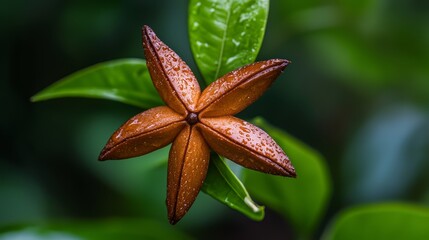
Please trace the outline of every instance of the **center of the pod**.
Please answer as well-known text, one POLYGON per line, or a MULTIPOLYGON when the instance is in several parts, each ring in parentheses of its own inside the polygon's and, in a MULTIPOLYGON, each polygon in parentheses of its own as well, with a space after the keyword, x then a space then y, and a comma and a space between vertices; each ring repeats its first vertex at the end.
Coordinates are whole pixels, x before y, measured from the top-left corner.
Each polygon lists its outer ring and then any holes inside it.
POLYGON ((193 125, 197 123, 198 121, 198 114, 192 112, 188 114, 186 118, 186 120, 189 125, 193 125))

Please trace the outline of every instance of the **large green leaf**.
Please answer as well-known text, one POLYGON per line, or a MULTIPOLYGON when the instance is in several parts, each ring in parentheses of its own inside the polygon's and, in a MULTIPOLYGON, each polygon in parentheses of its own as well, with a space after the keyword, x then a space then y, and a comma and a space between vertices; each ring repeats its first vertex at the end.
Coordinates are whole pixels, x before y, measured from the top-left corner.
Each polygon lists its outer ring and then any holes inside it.
POLYGON ((330 196, 331 188, 330 177, 322 157, 316 152, 294 138, 279 129, 271 126, 262 119, 259 118, 253 121, 257 125, 266 130, 283 149, 290 158, 297 172, 297 179, 263 174, 250 170, 245 170, 245 184, 254 197, 287 218, 292 225, 297 234, 302 238, 310 238, 327 206, 327 202, 330 196))
POLYGON ((23 239, 42 240, 56 240, 60 239, 65 240, 91 240, 114 239, 157 239, 161 240, 166 239, 191 239, 191 238, 169 225, 147 220, 108 220, 110 221, 64 222, 54 222, 46 224, 13 226, 0 228, 0 240, 23 239))
POLYGON ((325 233, 323 239, 328 240, 359 240, 402 239, 425 240, 429 239, 429 209, 408 204, 390 203, 370 205, 355 207, 347 210, 341 213, 334 221, 325 233))
POLYGON ((121 59, 100 63, 89 67, 74 73, 53 84, 32 97, 32 101, 41 101, 55 98, 70 97, 82 97, 97 98, 113 100, 144 108, 148 108, 163 104, 153 85, 144 60, 136 59, 121 59))
POLYGON ((190 42, 195 60, 207 84, 212 82, 221 76, 230 71, 242 66, 253 62, 258 54, 263 38, 268 14, 269 0, 190 0, 189 7, 189 19, 188 23, 190 42))
POLYGON ((204 183, 202 190, 206 193, 222 203, 244 214, 250 218, 259 221, 264 218, 264 206, 259 206, 253 201, 242 183, 234 174, 226 164, 224 159, 215 154, 212 154, 208 174, 204 183))

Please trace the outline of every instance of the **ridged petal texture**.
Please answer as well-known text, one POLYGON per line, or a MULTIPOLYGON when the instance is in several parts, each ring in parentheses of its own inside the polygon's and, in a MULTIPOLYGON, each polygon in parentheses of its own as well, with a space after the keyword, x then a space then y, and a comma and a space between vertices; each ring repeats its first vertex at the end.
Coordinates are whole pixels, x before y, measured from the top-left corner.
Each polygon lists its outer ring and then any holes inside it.
POLYGON ((265 132, 252 124, 237 118, 230 116, 213 118, 204 118, 200 126, 204 137, 212 149, 221 155, 226 157, 245 167, 271 174, 288 176, 292 177, 296 176, 294 168, 286 155, 279 145, 265 132))
POLYGON ((161 97, 167 105, 179 113, 185 114, 189 111, 194 111, 196 104, 201 92, 198 82, 193 73, 186 63, 171 49, 158 38, 150 27, 144 25, 143 30, 143 45, 149 71, 153 82, 161 97))
POLYGON ((147 66, 152 78, 154 85, 167 106, 152 108, 133 117, 124 124, 113 134, 100 154, 99 160, 130 158, 148 153, 173 142, 169 155, 166 204, 170 223, 175 224, 187 213, 197 196, 206 177, 210 158, 210 148, 222 155, 245 167, 272 174, 295 177, 295 171, 288 158, 283 151, 268 134, 251 124, 232 116, 245 108, 259 98, 285 68, 289 62, 281 59, 276 59, 254 63, 231 72, 214 82, 202 93, 195 77, 184 61, 172 50, 161 41, 149 27, 144 26, 143 31, 144 49, 147 61, 147 66))
POLYGON ((167 195, 167 204, 170 223, 174 224, 184 216, 191 206, 196 198, 205 179, 209 165, 210 151, 201 134, 196 128, 187 126, 178 136, 171 147, 168 166, 167 195))
POLYGON ((165 106, 156 107, 143 112, 133 117, 123 124, 111 137, 99 156, 99 160, 116 159, 130 158, 142 155, 154 151, 171 143, 180 131, 186 124, 184 117, 176 113, 176 112, 165 106))
POLYGON ((273 59, 254 63, 230 72, 211 84, 204 90, 198 103, 197 110, 201 112, 199 117, 212 117, 237 114, 259 98, 278 76, 285 68, 289 62, 287 60, 279 59, 273 59))

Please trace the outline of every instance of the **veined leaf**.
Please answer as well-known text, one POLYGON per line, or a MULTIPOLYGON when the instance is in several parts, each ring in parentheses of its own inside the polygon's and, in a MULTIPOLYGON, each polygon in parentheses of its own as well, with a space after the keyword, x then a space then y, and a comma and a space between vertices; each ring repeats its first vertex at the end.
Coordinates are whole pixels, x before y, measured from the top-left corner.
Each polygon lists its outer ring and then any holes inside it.
POLYGON ((291 160, 296 170, 297 175, 296 179, 258 173, 258 172, 245 169, 243 173, 245 177, 244 182, 254 197, 287 218, 292 225, 298 236, 303 239, 311 238, 312 234, 320 220, 325 209, 330 195, 331 189, 329 174, 325 165, 323 158, 316 152, 286 133, 268 124, 261 118, 256 118, 254 123, 264 129, 284 150, 291 160))
POLYGON ((246 189, 239 179, 238 179, 227 165, 224 159, 215 154, 212 154, 208 173, 202 189, 205 193, 233 209, 234 209, 244 214, 254 220, 261 221, 264 217, 264 207, 256 204, 251 198, 246 189))
POLYGON ((189 18, 188 25, 191 48, 196 62, 207 84, 209 84, 226 73, 244 65, 252 63, 255 59, 261 46, 264 34, 268 14, 269 0, 190 0, 189 7, 189 18))
POLYGON ((39 101, 65 97, 80 97, 97 98, 117 101, 128 104, 144 108, 149 108, 163 104, 153 85, 144 60, 138 59, 120 59, 97 64, 76 72, 53 84, 32 97, 31 101, 39 101))
POLYGON ((358 240, 363 239, 368 240, 391 239, 403 239, 424 240, 429 239, 429 209, 408 204, 392 203, 379 204, 354 207, 342 212, 334 221, 325 233, 322 239, 327 240, 358 240))

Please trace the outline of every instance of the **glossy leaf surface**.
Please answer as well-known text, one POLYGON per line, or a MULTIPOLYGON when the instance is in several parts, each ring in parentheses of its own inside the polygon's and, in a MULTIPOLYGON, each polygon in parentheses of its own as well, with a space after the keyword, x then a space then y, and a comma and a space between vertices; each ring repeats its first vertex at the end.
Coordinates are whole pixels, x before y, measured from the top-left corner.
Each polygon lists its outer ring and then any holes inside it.
POLYGON ((244 214, 251 219, 261 221, 264 217, 264 207, 258 205, 253 201, 242 183, 234 174, 227 165, 224 159, 215 154, 212 154, 208 173, 202 188, 202 191, 231 208, 236 210, 244 214))
POLYGON ((216 0, 191 0, 189 4, 189 16, 188 27, 191 46, 195 60, 207 84, 208 84, 227 73, 239 67, 253 62, 258 54, 263 38, 268 14, 269 0, 224 0, 220 1, 216 0))
POLYGON ((83 97, 104 99, 117 101, 128 104, 144 108, 149 108, 163 104, 153 85, 144 60, 138 59, 121 59, 101 63, 94 65, 76 72, 53 84, 32 97, 32 101, 39 101, 67 97, 83 97))
POLYGON ((287 218, 294 228, 296 234, 304 238, 310 237, 325 210, 331 191, 330 179, 323 158, 316 152, 286 133, 270 125, 260 118, 253 122, 258 126, 265 130, 283 149, 288 155, 296 170, 297 178, 293 179, 268 175, 245 169, 244 171, 245 177, 244 183, 254 197, 287 218))
POLYGON ((391 239, 403 239, 424 240, 429 239, 429 230, 428 226, 429 220, 429 209, 408 204, 404 204, 382 203, 384 204, 371 205, 356 207, 347 210, 341 213, 334 221, 322 239, 329 240, 357 240, 364 239, 368 240, 391 239))

